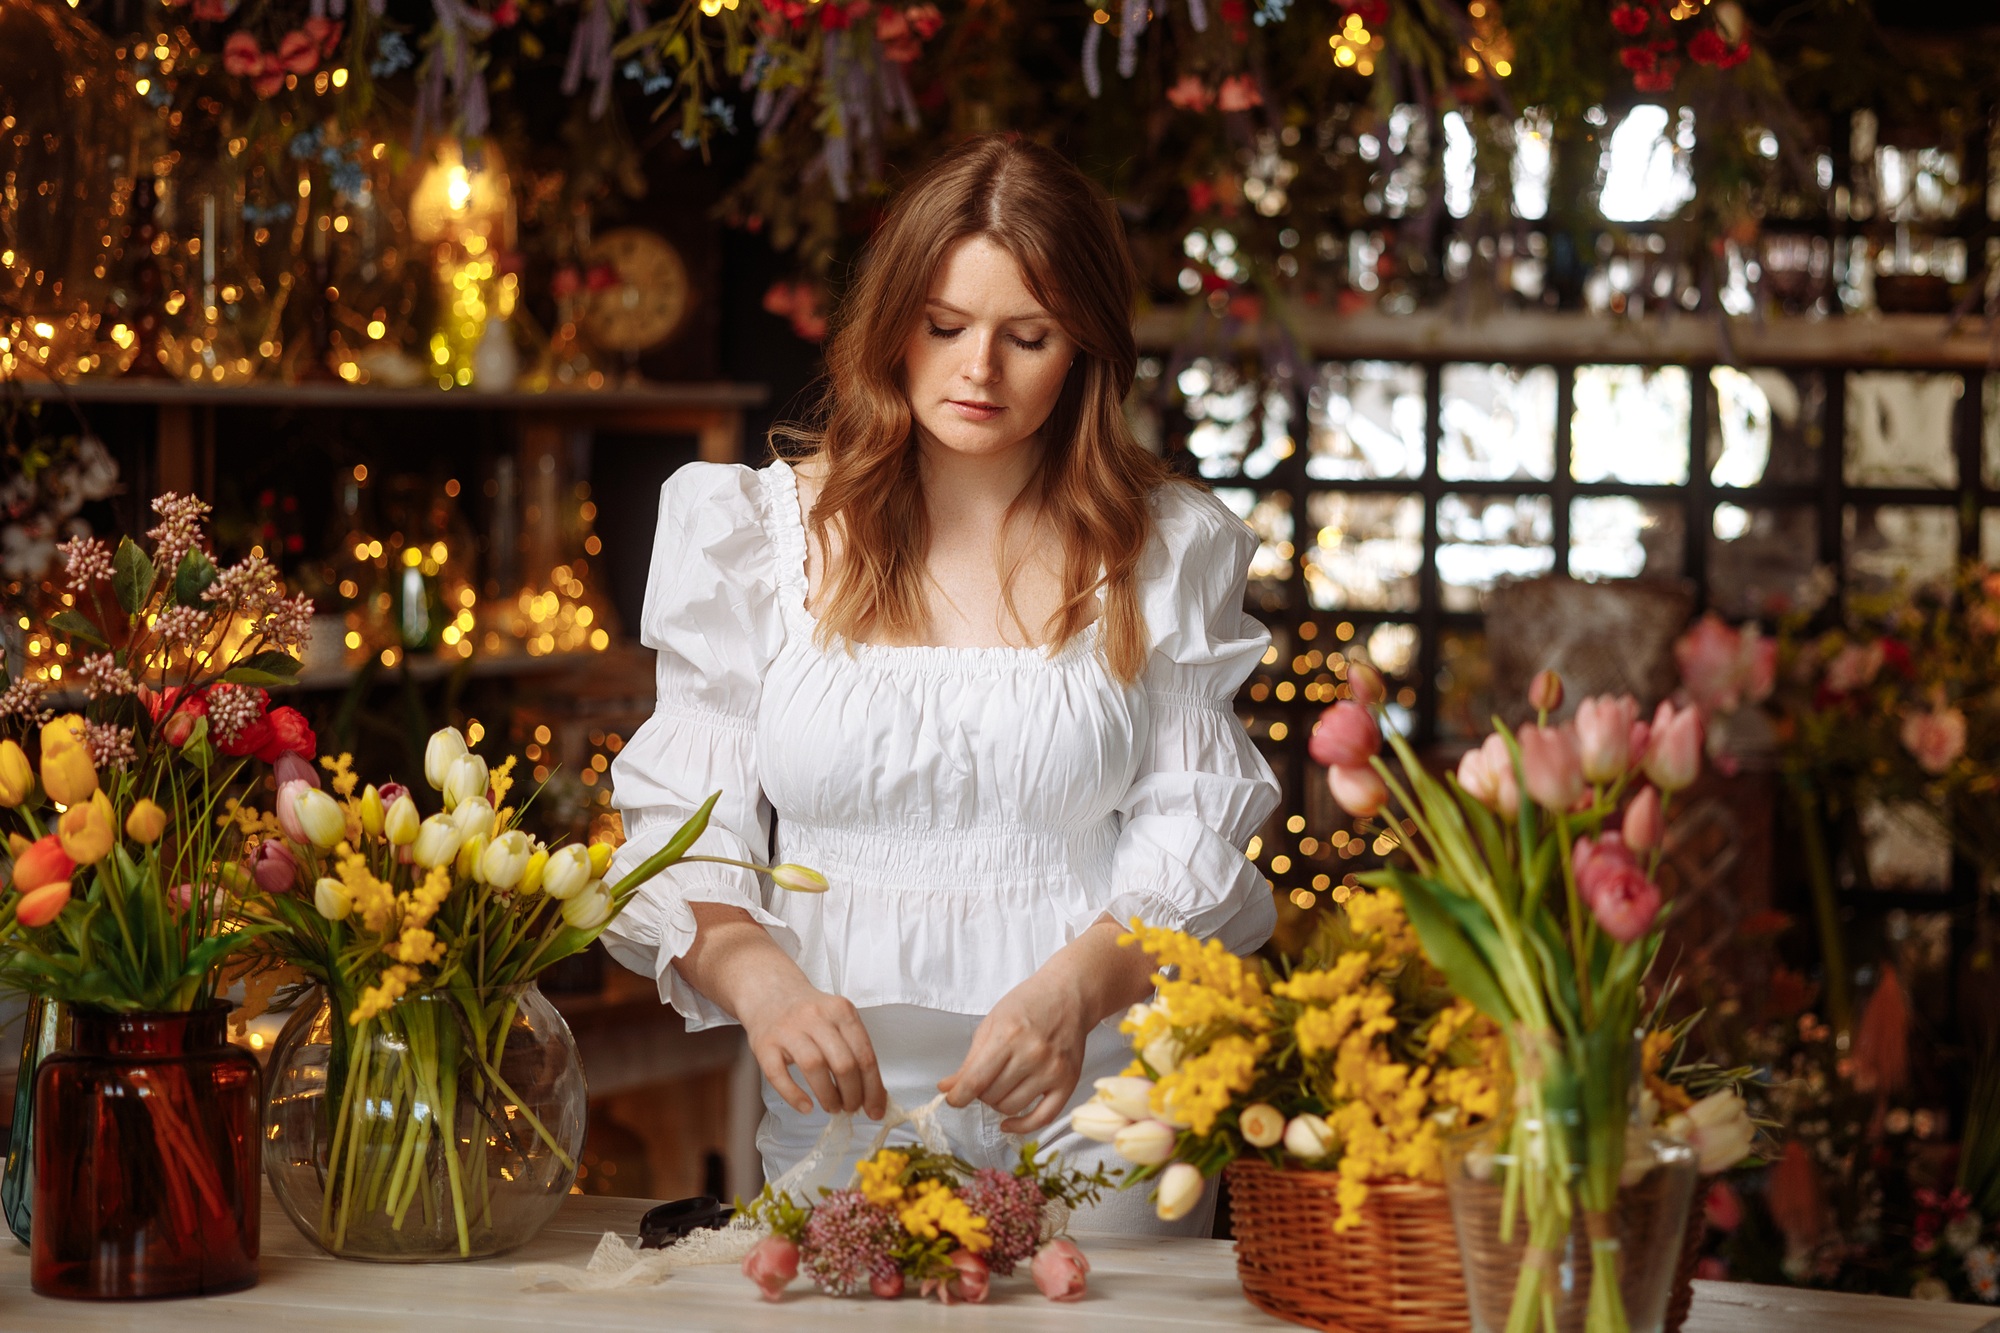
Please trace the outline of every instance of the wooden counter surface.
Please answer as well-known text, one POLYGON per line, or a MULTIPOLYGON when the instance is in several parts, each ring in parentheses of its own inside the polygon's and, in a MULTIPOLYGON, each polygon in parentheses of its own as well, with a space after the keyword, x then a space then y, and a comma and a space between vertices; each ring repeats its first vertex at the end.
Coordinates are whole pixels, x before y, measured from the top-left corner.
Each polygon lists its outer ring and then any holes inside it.
MULTIPOLYGON (((142 1330, 146 1333, 217 1333, 235 1329, 274 1333, 380 1333, 500 1330, 678 1333, 765 1333, 777 1330, 963 1330, 1137 1332, 1144 1330, 1280 1330, 1295 1327, 1259 1313, 1242 1298, 1227 1241, 1091 1239, 1085 1245, 1093 1264, 1088 1300, 1063 1306, 1041 1299, 1025 1276, 996 1281, 988 1304, 945 1308, 934 1301, 824 1298, 797 1283, 781 1304, 766 1304, 732 1266, 685 1271, 658 1287, 605 1293, 523 1291, 515 1266, 524 1263, 584 1264, 607 1228, 633 1235, 646 1201, 574 1197, 535 1242, 501 1259, 468 1264, 378 1265, 331 1260, 301 1237, 266 1194, 261 1282, 249 1291, 214 1297, 122 1304, 49 1301, 31 1294, 26 1250, 10 1242, 0 1252, 0 1333, 93 1333, 97 1330, 142 1330)), ((2000 1333, 1993 1310, 1702 1281, 1685 1333, 2000 1333)))

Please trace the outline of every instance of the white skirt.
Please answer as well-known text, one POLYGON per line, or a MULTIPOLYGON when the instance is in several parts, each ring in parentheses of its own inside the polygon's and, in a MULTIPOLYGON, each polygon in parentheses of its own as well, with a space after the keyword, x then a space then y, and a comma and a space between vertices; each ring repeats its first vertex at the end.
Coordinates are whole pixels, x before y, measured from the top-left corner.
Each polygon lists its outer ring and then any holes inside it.
MULTIPOLYGON (((937 1097, 936 1083, 960 1067, 981 1018, 912 1006, 890 1005, 858 1010, 873 1043, 882 1080, 891 1099, 908 1110, 921 1106, 937 1097)), ((1102 1166, 1116 1179, 1128 1164, 1108 1145, 1084 1138, 1068 1129, 1068 1112, 1094 1094, 1094 1079, 1119 1074, 1132 1059, 1129 1041, 1110 1023, 1094 1029, 1087 1042, 1083 1072, 1062 1116, 1036 1136, 1043 1149, 1054 1149, 1068 1166, 1090 1171, 1102 1166)), ((1178 1222, 1161 1222, 1152 1204, 1150 1183, 1107 1194, 1094 1206, 1076 1212, 1069 1228, 1078 1233, 1208 1237, 1212 1229, 1216 1189, 1213 1181, 1198 1206, 1178 1222)), ((1017 1163, 1023 1137, 1000 1132, 1001 1114, 981 1102, 962 1109, 943 1107, 935 1120, 953 1153, 975 1167, 1010 1169, 1017 1163)), ((802 1160, 817 1144, 829 1118, 818 1106, 802 1116, 763 1084, 765 1111, 757 1139, 767 1181, 775 1179, 802 1160)), ((873 1137, 871 1121, 858 1117, 855 1138, 843 1151, 831 1144, 829 1177, 843 1185, 851 1179, 852 1167, 873 1137)), ((890 1143, 915 1142, 915 1133, 903 1126, 890 1134, 890 1143)))

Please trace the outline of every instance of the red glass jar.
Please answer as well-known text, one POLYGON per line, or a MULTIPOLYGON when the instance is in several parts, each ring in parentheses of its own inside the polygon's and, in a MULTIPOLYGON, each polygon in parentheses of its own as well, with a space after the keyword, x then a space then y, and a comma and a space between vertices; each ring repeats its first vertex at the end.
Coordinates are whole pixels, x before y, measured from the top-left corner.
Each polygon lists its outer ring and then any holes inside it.
POLYGON ((118 1014, 75 1008, 72 1047, 46 1060, 36 1079, 32 1251, 32 1288, 43 1296, 88 1299, 148 1298, 222 1292, 253 1286, 257 1277, 260 1189, 258 1140, 260 1072, 253 1056, 226 1042, 227 1008, 220 1005, 189 1013, 118 1014))

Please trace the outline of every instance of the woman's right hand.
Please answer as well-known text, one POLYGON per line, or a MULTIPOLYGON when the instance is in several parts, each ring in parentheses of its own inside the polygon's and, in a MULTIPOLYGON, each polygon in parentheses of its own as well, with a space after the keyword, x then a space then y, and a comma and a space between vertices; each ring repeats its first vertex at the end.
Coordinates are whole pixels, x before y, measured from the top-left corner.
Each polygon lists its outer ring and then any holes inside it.
POLYGON ((862 1111, 877 1121, 886 1114, 887 1098, 870 1037, 853 1003, 818 990, 764 928, 738 907, 698 902, 692 906, 698 927, 694 944, 674 964, 686 982, 726 1009, 744 1026, 749 1045, 766 1079, 786 1103, 802 1114, 812 1111, 812 1099, 791 1075, 794 1067, 828 1113, 862 1111))

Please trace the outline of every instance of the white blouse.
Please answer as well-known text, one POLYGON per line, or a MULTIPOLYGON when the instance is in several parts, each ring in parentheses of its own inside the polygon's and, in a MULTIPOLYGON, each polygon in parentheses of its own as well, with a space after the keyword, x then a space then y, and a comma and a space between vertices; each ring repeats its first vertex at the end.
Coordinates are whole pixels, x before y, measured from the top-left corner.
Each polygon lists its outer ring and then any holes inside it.
POLYGON ((1155 536, 1137 571, 1153 657, 1140 683, 1122 687, 1096 654, 1094 628, 1054 655, 1038 648, 818 647, 806 598, 806 538, 793 470, 781 461, 759 471, 736 465, 688 464, 665 483, 643 617, 642 642, 658 650, 656 708, 611 767, 627 838, 606 878, 613 881, 659 848, 711 792, 722 794, 695 852, 760 863, 797 862, 825 873, 832 888, 821 896, 781 892, 749 872, 710 863, 676 866, 648 884, 604 935, 614 959, 658 978, 661 994, 698 1030, 732 1021, 672 968, 695 938, 694 902, 738 905, 765 926, 816 987, 864 1007, 899 1003, 979 1016, 1103 914, 1178 928, 1246 952, 1264 942, 1276 921, 1270 889, 1241 850, 1280 798, 1274 776, 1233 713, 1232 698, 1265 651, 1269 635, 1242 607, 1254 536, 1218 500, 1189 486, 1164 487, 1154 497, 1155 536))

